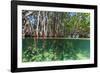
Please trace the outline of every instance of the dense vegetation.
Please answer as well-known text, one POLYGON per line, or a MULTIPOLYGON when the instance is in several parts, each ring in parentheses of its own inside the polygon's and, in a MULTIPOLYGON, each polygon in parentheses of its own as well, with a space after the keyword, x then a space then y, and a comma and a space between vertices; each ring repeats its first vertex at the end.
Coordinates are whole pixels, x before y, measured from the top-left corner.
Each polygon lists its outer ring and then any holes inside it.
POLYGON ((89 13, 85 13, 69 12, 59 12, 41 11, 23 10, 22 13, 22 32, 23 37, 22 42, 22 60, 23 62, 44 61, 49 61, 66 60, 79 60, 88 59, 90 55, 90 43, 89 39, 90 35, 90 15, 89 13), (87 38, 83 40, 79 39, 74 39, 77 38, 87 38))
POLYGON ((24 10, 22 11, 23 17, 23 36, 34 36, 41 37, 45 36, 48 37, 46 36, 51 37, 69 37, 73 38, 76 37, 82 38, 86 38, 90 37, 90 13, 85 13, 69 12, 58 12, 42 11, 30 11, 24 10))
POLYGON ((34 44, 33 46, 34 42, 33 41, 35 40, 31 39, 27 38, 29 39, 23 39, 23 62, 27 62, 38 61, 49 61, 64 60, 80 60, 89 59, 90 53, 90 49, 88 48, 90 48, 89 44, 90 46, 90 41, 88 40, 83 40, 73 39, 75 40, 71 39, 46 39, 45 44, 45 48, 42 48, 43 42, 43 40, 41 39, 39 39, 37 44, 37 48, 34 48, 34 44))

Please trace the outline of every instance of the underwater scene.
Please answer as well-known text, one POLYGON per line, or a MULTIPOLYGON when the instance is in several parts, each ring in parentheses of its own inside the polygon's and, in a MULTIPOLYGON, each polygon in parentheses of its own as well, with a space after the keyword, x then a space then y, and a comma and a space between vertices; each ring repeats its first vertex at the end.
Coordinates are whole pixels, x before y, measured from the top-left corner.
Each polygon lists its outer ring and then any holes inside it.
POLYGON ((72 12, 63 12, 49 11, 45 11, 27 10, 22 10, 22 62, 34 62, 51 61, 59 61, 76 60, 85 60, 90 58, 90 13, 72 12))
POLYGON ((23 46, 22 55, 23 53, 22 57, 22 61, 25 62, 30 62, 37 61, 35 62, 44 61, 56 61, 71 60, 82 60, 89 59, 90 57, 90 40, 78 39, 49 39, 41 40, 43 39, 38 39, 36 44, 34 43, 34 39, 26 38, 28 39, 23 39, 23 46))

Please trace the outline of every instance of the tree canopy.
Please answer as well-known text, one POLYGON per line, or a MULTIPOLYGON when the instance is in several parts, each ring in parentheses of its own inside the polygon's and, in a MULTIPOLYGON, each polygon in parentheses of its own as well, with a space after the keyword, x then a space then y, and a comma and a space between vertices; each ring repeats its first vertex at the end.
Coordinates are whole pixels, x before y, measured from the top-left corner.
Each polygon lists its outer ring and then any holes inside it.
POLYGON ((90 36, 90 13, 86 13, 72 12, 61 12, 45 11, 35 11, 27 10, 23 10, 22 13, 23 17, 22 21, 23 19, 23 35, 42 37, 44 36, 47 37, 63 37, 78 38, 89 38, 90 36))

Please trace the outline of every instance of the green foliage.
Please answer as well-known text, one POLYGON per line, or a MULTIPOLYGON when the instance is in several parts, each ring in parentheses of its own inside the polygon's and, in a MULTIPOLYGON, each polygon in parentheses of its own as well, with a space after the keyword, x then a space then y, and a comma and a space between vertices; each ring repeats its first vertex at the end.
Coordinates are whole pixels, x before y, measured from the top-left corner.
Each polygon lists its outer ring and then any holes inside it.
POLYGON ((79 60, 88 59, 90 54, 88 50, 89 50, 89 47, 83 47, 83 50, 81 47, 83 46, 79 45, 81 44, 88 45, 90 45, 84 41, 69 40, 63 39, 65 40, 60 40, 62 39, 58 40, 59 39, 52 40, 46 40, 45 47, 46 48, 42 48, 42 45, 39 44, 43 43, 42 42, 42 40, 38 40, 38 41, 37 45, 39 45, 41 45, 39 46, 36 47, 38 48, 33 48, 35 47, 29 44, 33 43, 29 41, 31 41, 31 40, 24 39, 24 44, 26 43, 30 45, 27 45, 28 46, 24 45, 25 46, 27 46, 23 48, 22 58, 23 62, 33 62, 48 61, 55 61, 60 60, 58 61, 62 60, 60 61, 65 60, 79 60), (80 44, 79 44, 77 43, 75 42, 79 42, 80 44), (81 43, 82 41, 84 43, 81 43))
POLYGON ((88 59, 90 54, 90 41, 88 40, 74 40, 76 39, 71 40, 70 38, 89 38, 90 36, 90 13, 71 12, 61 12, 45 11, 23 10, 22 12, 23 20, 22 18, 23 27, 22 34, 23 38, 22 45, 22 61, 25 62, 32 62, 37 61, 35 62, 44 61, 55 61, 60 60, 58 61, 67 60, 77 60, 88 59), (51 38, 49 39, 43 39, 45 38, 51 38), (55 39, 57 38, 62 38, 60 39, 55 39), (65 39, 68 38, 70 39, 65 39), (41 38, 42 36, 42 40, 41 38), (30 15, 27 15, 28 14, 30 15))
POLYGON ((37 32, 39 37, 43 36, 42 35, 42 33, 43 33, 47 34, 44 36, 48 37, 46 36, 53 37, 51 36, 56 37, 62 37, 60 36, 75 38, 75 37, 78 38, 76 37, 83 38, 88 38, 90 37, 89 33, 90 35, 90 13, 76 12, 62 12, 46 11, 37 11, 31 10, 33 11, 27 10, 23 10, 22 12, 23 18, 22 23, 23 21, 23 37, 26 36, 24 37, 32 36, 30 37, 35 36, 36 36, 35 32, 37 32), (27 16, 28 13, 32 13, 31 14, 27 16))

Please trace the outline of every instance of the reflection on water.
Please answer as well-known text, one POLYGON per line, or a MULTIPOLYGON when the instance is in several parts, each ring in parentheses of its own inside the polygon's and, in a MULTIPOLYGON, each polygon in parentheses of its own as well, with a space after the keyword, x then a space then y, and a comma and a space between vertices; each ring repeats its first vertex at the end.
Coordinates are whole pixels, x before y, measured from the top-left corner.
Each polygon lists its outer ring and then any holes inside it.
POLYGON ((57 61, 62 60, 60 61, 67 60, 80 60, 89 59, 90 55, 90 40, 88 39, 44 39, 46 40, 40 39, 36 40, 29 38, 31 39, 27 38, 26 40, 26 38, 21 41, 23 41, 22 44, 22 58, 23 62, 32 62, 37 61, 35 62, 42 61, 57 61))

